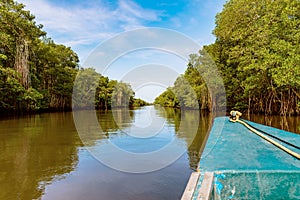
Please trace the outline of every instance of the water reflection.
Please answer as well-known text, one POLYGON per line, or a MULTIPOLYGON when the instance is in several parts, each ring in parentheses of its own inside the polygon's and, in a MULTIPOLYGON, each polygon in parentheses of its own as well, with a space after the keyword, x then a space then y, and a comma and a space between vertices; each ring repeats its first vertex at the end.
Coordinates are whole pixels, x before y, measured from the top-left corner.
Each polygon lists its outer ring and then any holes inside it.
POLYGON ((244 118, 251 121, 269 126, 277 128, 291 132, 300 134, 300 117, 293 116, 287 117, 289 116, 282 116, 274 115, 276 116, 263 115, 255 114, 251 114, 249 115, 245 115, 244 118))
MULTIPOLYGON (((138 153, 155 151, 164 147, 173 139, 179 141, 180 148, 184 148, 187 152, 171 165, 161 170, 150 173, 137 175, 122 173, 109 168, 93 158, 83 147, 74 125, 72 113, 54 113, 12 118, 0 118, 0 199, 74 199, 179 199, 182 193, 191 172, 197 168, 204 142, 211 127, 214 116, 208 113, 201 113, 191 110, 181 111, 177 109, 157 107, 147 107, 135 110, 117 109, 113 111, 96 111, 97 124, 91 123, 89 111, 81 111, 79 119, 88 129, 87 134, 83 136, 88 138, 88 147, 94 147, 110 142, 129 151, 138 153), (157 134, 146 139, 134 137, 127 132, 141 128, 150 127, 156 130, 162 125, 157 134), (196 127, 196 134, 191 133, 196 127), (149 126, 152 124, 158 124, 158 126, 149 126), (149 116, 158 120, 150 119, 149 116), (153 110, 154 115, 150 114, 153 110)), ((284 118, 277 116, 266 117, 259 115, 251 115, 248 119, 260 123, 300 133, 299 127, 300 117, 290 117, 284 118)), ((109 158, 117 160, 118 156, 111 152, 105 152, 109 158)))
POLYGON ((189 161, 190 167, 191 169, 195 170, 199 167, 198 166, 200 159, 201 154, 204 148, 207 137, 212 125, 213 115, 210 113, 201 113, 200 118, 200 120, 197 134, 192 143, 188 148, 189 161))
MULTIPOLYGON (((180 147, 188 151, 175 162, 163 169, 154 172, 142 174, 129 174, 120 172, 107 167, 95 159, 86 151, 79 151, 79 162, 75 170, 68 176, 60 181, 52 182, 46 189, 42 199, 64 199, 61 197, 67 197, 70 199, 141 199, 149 200, 158 199, 180 199, 192 169, 196 169, 203 142, 210 128, 212 117, 211 115, 194 111, 182 111, 174 109, 166 109, 159 107, 155 108, 155 115, 158 120, 164 122, 161 131, 156 135, 149 138, 136 138, 125 133, 134 127, 145 127, 145 124, 150 124, 156 120, 151 119, 149 123, 140 122, 139 119, 148 119, 149 114, 148 111, 155 107, 147 107, 137 110, 132 111, 129 118, 126 110, 114 110, 118 113, 100 111, 96 113, 98 124, 88 124, 90 134, 88 145, 92 148, 97 148, 111 142, 123 149, 138 153, 155 151, 155 149, 159 149, 170 142, 172 138, 179 141, 180 147), (103 131, 96 131, 96 127, 92 126, 100 126, 103 131), (191 133, 196 126, 196 135, 191 133)), ((119 162, 121 158, 113 152, 105 152, 109 158, 119 162)), ((85 111, 81 113, 80 121, 89 123, 88 113, 85 111)), ((156 126, 151 126, 156 129, 156 126)))
POLYGON ((57 178, 74 170, 78 161, 77 148, 82 145, 77 135, 74 131, 73 121, 70 113, 51 113, 53 114, 34 115, 18 118, 2 119, 0 122, 0 161, 1 165, 0 172, 0 199, 37 199, 43 194, 46 184, 51 182, 57 178))
POLYGON ((174 130, 177 137, 183 139, 186 143, 186 147, 188 155, 189 161, 189 165, 192 170, 196 170, 200 159, 200 154, 204 147, 204 143, 207 137, 207 133, 208 133, 210 129, 212 124, 213 116, 211 113, 204 112, 200 112, 196 110, 184 110, 169 108, 156 107, 156 109, 160 110, 160 115, 164 116, 169 124, 174 124, 175 129, 174 130), (197 129, 197 134, 191 134, 191 130, 195 128, 197 129))
MULTIPOLYGON (((72 113, 53 113, 5 119, 0 120, 0 161, 1 165, 0 178, 0 199, 36 199, 40 198, 51 199, 60 199, 64 197, 77 198, 82 197, 90 199, 98 199, 99 195, 105 199, 117 199, 121 197, 125 199, 139 198, 150 199, 158 199, 162 197, 172 199, 180 197, 190 173, 191 169, 195 170, 200 156, 201 146, 210 127, 212 117, 195 111, 182 111, 174 109, 166 109, 159 107, 147 107, 136 110, 117 109, 112 111, 96 111, 97 124, 91 124, 90 111, 80 111, 79 120, 88 127, 86 135, 89 147, 95 147, 109 141, 120 147, 136 153, 155 151, 162 148, 175 138, 178 142, 187 152, 176 162, 164 169, 151 173, 138 176, 118 172, 106 167, 91 157, 86 150, 82 149, 82 144, 74 125, 72 113), (159 133, 148 138, 136 138, 126 133, 135 130, 139 130, 146 127, 152 127, 148 130, 160 129, 159 133), (113 192, 120 179, 128 186, 119 188, 118 192, 113 192), (153 120, 145 122, 151 116, 153 120), (196 128, 196 135, 191 132, 196 128), (86 191, 90 191, 89 195, 85 196, 86 191), (90 187, 92 182, 96 187, 90 187), (158 126, 150 126, 152 124, 158 124, 158 126), (77 188, 75 193, 72 187, 77 188), (164 128, 158 129, 162 124, 164 128), (138 192, 135 188, 141 188, 138 192)), ((109 158, 117 160, 118 156, 111 152, 105 152, 109 158)))

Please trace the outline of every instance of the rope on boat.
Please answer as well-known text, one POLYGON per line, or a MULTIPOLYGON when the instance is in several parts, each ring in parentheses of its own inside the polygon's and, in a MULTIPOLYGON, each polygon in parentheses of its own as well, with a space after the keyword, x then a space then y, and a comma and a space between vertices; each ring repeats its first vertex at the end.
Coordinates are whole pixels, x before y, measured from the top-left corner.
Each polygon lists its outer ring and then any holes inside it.
POLYGON ((297 153, 289 149, 277 142, 260 132, 252 127, 247 123, 241 120, 239 120, 239 118, 242 114, 240 112, 236 111, 231 111, 230 114, 230 121, 234 122, 238 122, 242 124, 248 128, 250 130, 267 141, 271 143, 280 149, 286 152, 296 158, 300 160, 300 154, 297 153))
MULTIPOLYGON (((300 147, 295 145, 296 144, 293 144, 282 139, 266 132, 257 128, 253 126, 248 123, 247 123, 249 126, 258 131, 275 139, 279 141, 295 148, 299 150, 300 150, 300 147)), ((244 120, 240 119, 239 120, 244 122, 246 123, 244 120)))

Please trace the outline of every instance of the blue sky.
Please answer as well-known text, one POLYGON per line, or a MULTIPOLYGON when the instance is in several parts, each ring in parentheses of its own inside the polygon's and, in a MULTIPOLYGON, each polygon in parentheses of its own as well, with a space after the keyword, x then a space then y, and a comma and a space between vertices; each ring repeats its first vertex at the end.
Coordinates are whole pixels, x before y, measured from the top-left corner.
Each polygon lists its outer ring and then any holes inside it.
MULTIPOLYGON (((171 0, 117 0, 115 1, 103 0, 17 0, 27 6, 24 8, 30 10, 36 17, 37 23, 44 25, 44 30, 48 33, 48 37, 52 38, 56 43, 63 44, 72 48, 79 56, 81 65, 83 65, 88 56, 98 45, 122 32, 147 27, 157 27, 175 30, 184 34, 197 42, 200 46, 213 43, 215 39, 211 32, 214 28, 215 15, 222 10, 225 0, 181 0, 177 1, 171 0)), ((126 62, 130 63, 126 57, 123 61, 118 62, 114 65, 115 70, 111 70, 106 75, 113 79, 120 79, 125 70, 126 62), (119 70, 119 74, 115 72, 119 70)), ((175 71, 182 74, 186 66, 184 61, 180 62, 175 59, 168 59, 169 55, 164 57, 168 61, 175 60, 173 64, 169 61, 169 65, 177 65, 175 71)), ((165 88, 157 88, 152 96, 156 95, 165 88)), ((161 58, 164 53, 152 54, 152 56, 161 58)), ((145 100, 153 101, 150 94, 145 100)), ((151 63, 148 56, 147 63, 151 63)), ((143 98, 143 95, 137 94, 138 96, 143 98)), ((170 79, 170 86, 172 81, 175 81, 170 79)))

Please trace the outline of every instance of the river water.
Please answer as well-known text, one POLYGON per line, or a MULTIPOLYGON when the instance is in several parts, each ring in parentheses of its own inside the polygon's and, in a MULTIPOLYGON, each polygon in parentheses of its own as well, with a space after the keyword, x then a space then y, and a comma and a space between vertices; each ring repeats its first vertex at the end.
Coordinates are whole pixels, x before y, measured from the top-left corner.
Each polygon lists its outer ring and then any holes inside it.
MULTIPOLYGON (((74 123, 73 112, 57 113, 48 113, 24 116, 5 117, 0 119, 0 199, 73 199, 102 199, 106 200, 117 199, 143 199, 147 200, 162 199, 180 199, 192 171, 196 169, 199 159, 202 145, 212 124, 213 116, 209 114, 201 114, 196 111, 181 111, 174 109, 166 109, 159 107, 149 106, 134 110, 97 111, 96 115, 101 131, 94 133, 87 142, 81 133, 79 135, 74 123), (96 156, 90 153, 91 149, 101 149, 110 142, 120 149, 137 154, 142 153, 159 152, 173 142, 176 143, 178 149, 184 149, 183 154, 175 161, 158 170, 150 170, 146 173, 130 173, 125 170, 120 171, 103 162, 96 156), (143 135, 144 133, 156 131, 154 135, 143 135)), ((288 129, 294 132, 299 132, 298 122, 299 118, 293 117, 284 120, 280 117, 266 118, 252 114, 249 118, 260 123, 265 123, 276 127, 288 129)), ((114 151, 106 151, 105 156, 111 160, 122 163, 122 158, 114 151)), ((167 160, 179 152, 175 149, 166 155, 162 153, 160 160, 167 160)), ((78 111, 84 116, 91 111, 78 111)), ((83 116, 82 121, 88 119, 83 116)), ((156 163, 157 159, 150 162, 156 163)), ((150 161, 146 159, 145 163, 150 161)))

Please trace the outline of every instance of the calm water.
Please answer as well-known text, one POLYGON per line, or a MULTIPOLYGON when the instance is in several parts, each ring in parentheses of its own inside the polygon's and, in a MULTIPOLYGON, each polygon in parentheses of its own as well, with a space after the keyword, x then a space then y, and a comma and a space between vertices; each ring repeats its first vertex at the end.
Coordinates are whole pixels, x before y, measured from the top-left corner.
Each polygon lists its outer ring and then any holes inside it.
MULTIPOLYGON (((75 128, 72 113, 50 113, 31 116, 13 117, 0 120, 0 199, 110 199, 179 199, 184 189, 190 174, 196 167, 199 160, 199 150, 211 123, 212 117, 208 115, 201 115, 199 129, 194 139, 188 129, 194 126, 200 113, 193 111, 180 112, 180 110, 146 107, 141 109, 129 111, 119 110, 115 112, 97 112, 98 120, 102 130, 97 133, 97 137, 93 137, 88 145, 92 147, 96 147, 109 141, 129 151, 136 152, 149 152, 161 149, 173 139, 180 141, 178 144, 182 145, 187 151, 174 163, 160 170, 148 173, 136 174, 121 172, 107 167, 92 156, 83 145, 75 128), (138 127, 146 130, 149 122, 149 109, 154 110, 155 123, 162 124, 161 132, 149 139, 136 138, 125 134, 132 127, 138 127), (186 123, 180 123, 181 117, 186 123), (189 147, 188 143, 192 143, 189 147)), ((118 159, 118 155, 111 152, 106 153, 113 159, 118 159)))
MULTIPOLYGON (((108 167, 92 156, 83 144, 76 130, 72 113, 51 113, 29 116, 4 118, 0 119, 0 199, 102 199, 106 200, 117 199, 180 199, 191 172, 196 168, 198 163, 202 144, 211 125, 213 117, 207 114, 200 115, 195 111, 181 111, 173 109, 166 109, 150 106, 128 112, 124 110, 118 110, 114 112, 97 112, 97 118, 102 130, 92 135, 86 144, 91 148, 99 148, 109 142, 127 151, 138 153, 152 152, 161 149, 172 141, 176 140, 179 148, 185 148, 186 152, 175 162, 165 168, 153 172, 137 174, 121 172, 108 167), (157 134, 149 138, 136 138, 125 133, 142 133, 136 130, 144 129, 143 133, 151 132, 153 129, 147 129, 152 122, 161 126, 157 134), (195 126, 199 127, 195 135, 191 134, 191 129, 195 126)), ((285 128, 295 132, 300 130, 297 124, 300 119, 295 117, 283 120, 275 117, 271 121, 272 126, 285 128)), ((268 119, 253 115, 250 119, 262 123, 271 123, 268 119)), ((106 152, 107 156, 113 160, 121 159, 113 152, 106 152)), ((86 111, 81 111, 84 117, 86 111)))
POLYGON ((254 122, 277 128, 291 132, 300 134, 300 117, 290 116, 292 117, 273 116, 268 116, 262 115, 252 114, 250 115, 246 115, 242 117, 245 119, 247 119, 254 122))

